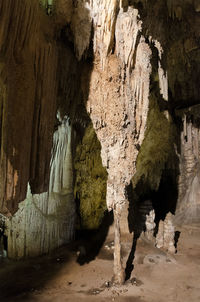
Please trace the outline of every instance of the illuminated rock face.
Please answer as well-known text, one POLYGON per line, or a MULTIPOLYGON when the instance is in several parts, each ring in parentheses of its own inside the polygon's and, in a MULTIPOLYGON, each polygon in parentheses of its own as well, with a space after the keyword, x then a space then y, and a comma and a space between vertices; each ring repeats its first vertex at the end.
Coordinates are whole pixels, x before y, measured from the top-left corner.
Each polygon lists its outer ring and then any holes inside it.
POLYGON ((121 214, 123 206, 128 203, 126 190, 132 179, 135 173, 135 165, 138 152, 144 138, 146 126, 149 104, 150 82, 150 77, 152 69, 151 62, 152 51, 148 41, 146 42, 142 34, 142 27, 139 15, 137 9, 129 8, 124 12, 118 1, 101 1, 101 5, 104 7, 105 15, 101 17, 94 13, 96 7, 91 4, 91 16, 94 16, 94 67, 91 73, 89 96, 87 102, 87 109, 101 145, 101 155, 103 164, 106 168, 108 173, 106 202, 109 210, 114 210, 115 235, 114 268, 115 281, 122 284, 124 280, 124 273, 121 262, 120 227, 121 214), (115 38, 115 49, 114 46, 114 36, 115 38))
POLYGON ((156 238, 156 247, 159 248, 163 249, 173 254, 176 252, 175 247, 174 239, 175 233, 175 229, 173 223, 173 215, 170 213, 168 213, 164 221, 161 220, 159 223, 159 227, 158 232, 156 238))
POLYGON ((65 117, 62 121, 58 113, 58 117, 61 123, 58 127, 54 134, 53 141, 53 145, 50 166, 50 175, 49 188, 47 192, 39 194, 32 194, 29 185, 28 186, 26 199, 20 203, 19 208, 15 215, 6 223, 8 242, 8 257, 17 259, 19 258, 36 256, 48 252, 57 247, 67 243, 72 239, 74 234, 75 214, 75 207, 73 195, 73 174, 72 157, 71 134, 71 127, 69 123, 69 118, 65 117))

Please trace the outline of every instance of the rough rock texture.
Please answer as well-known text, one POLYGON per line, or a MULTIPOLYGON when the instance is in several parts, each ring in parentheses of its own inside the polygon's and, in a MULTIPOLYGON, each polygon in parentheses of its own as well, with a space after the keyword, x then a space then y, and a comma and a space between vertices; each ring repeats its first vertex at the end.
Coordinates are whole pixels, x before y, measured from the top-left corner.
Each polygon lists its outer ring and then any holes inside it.
MULTIPOLYGON (((141 145, 143 139, 148 109, 148 102, 151 67, 150 60, 152 50, 141 35, 137 48, 134 48, 135 37, 139 26, 137 16, 137 10, 131 9, 124 14, 122 8, 114 27, 116 17, 115 14, 109 22, 110 26, 108 33, 107 30, 108 23, 104 23, 103 39, 101 47, 105 51, 105 43, 107 46, 107 53, 112 44, 114 31, 116 39, 116 45, 125 43, 126 36, 123 34, 132 29, 130 36, 132 47, 127 49, 123 46, 116 49, 116 53, 105 58, 102 52, 96 48, 94 67, 91 75, 89 97, 87 103, 87 109, 89 113, 102 148, 101 153, 102 161, 108 172, 107 191, 106 201, 109 210, 114 209, 115 231, 114 272, 116 282, 121 283, 124 277, 121 266, 120 249, 120 217, 121 208, 127 201, 126 192, 126 188, 129 184, 135 172, 135 161, 139 150, 134 145, 141 145), (131 69, 132 58, 135 51, 135 68, 131 69), (128 26, 133 22, 135 26, 128 26), (127 56, 131 57, 129 62, 127 56)), ((116 1, 111 1, 109 5, 113 5, 112 12, 116 12, 116 1)), ((98 38, 98 29, 96 34, 98 38)))
MULTIPOLYGON (((136 159, 138 151, 135 145, 140 145, 144 136, 144 132, 148 108, 149 83, 151 70, 150 60, 151 50, 142 37, 136 50, 136 59, 135 68, 129 71, 130 66, 126 64, 124 57, 124 48, 118 49, 118 55, 113 54, 107 58, 107 63, 102 73, 101 61, 98 62, 98 55, 96 55, 96 59, 91 76, 89 98, 87 104, 87 109, 89 113, 102 148, 101 153, 103 164, 107 169, 108 174, 107 191, 107 205, 109 209, 113 208, 115 204, 122 204, 126 202, 125 189, 129 183, 134 173, 136 159), (124 80, 128 77, 128 80, 124 80)), ((132 10, 124 14, 124 29, 125 33, 128 29, 126 27, 129 21, 135 22, 135 26, 137 26, 137 11, 132 10), (136 15, 135 20, 131 21, 134 13, 136 15)), ((123 21, 121 19, 116 25, 116 38, 118 46, 117 38, 120 34, 120 25, 123 21)), ((121 37, 121 43, 125 43, 125 37, 121 37)), ((122 19, 122 12, 118 17, 122 19)), ((131 51, 135 52, 130 47, 129 56, 131 51)))
POLYGON ((178 202, 175 220, 176 224, 194 223, 199 221, 200 207, 200 168, 199 164, 200 160, 200 128, 199 130, 200 122, 199 116, 200 110, 199 105, 180 111, 178 114, 182 116, 183 128, 181 132, 181 144, 180 165, 179 188, 179 193, 178 202))
POLYGON ((154 219, 155 221, 155 211, 153 210, 152 209, 148 215, 146 215, 146 220, 145 224, 146 226, 145 237, 149 240, 153 240, 154 230, 156 225, 154 219))
POLYGON ((56 90, 57 52, 53 38, 53 33, 51 23, 39 8, 38 1, 10 0, 0 2, 0 51, 1 55, 0 72, 0 109, 1 132, 0 143, 1 152, 0 157, 1 168, 0 171, 0 208, 2 213, 9 215, 9 212, 14 213, 19 202, 25 199, 26 195, 28 180, 30 184, 33 193, 40 193, 46 191, 48 187, 49 171, 49 166, 56 109, 56 90))
POLYGON ((158 248, 162 248, 170 253, 174 254, 176 250, 175 249, 174 236, 175 238, 175 229, 173 223, 173 215, 170 213, 168 213, 164 221, 160 220, 159 225, 158 233, 156 237, 156 247, 158 248))
POLYGON ((107 174, 105 168, 103 168, 100 153, 101 147, 91 123, 90 123, 85 130, 84 134, 81 140, 78 144, 76 148, 76 153, 74 161, 76 179, 75 184, 75 192, 77 207, 77 211, 79 210, 80 215, 77 224, 79 228, 88 229, 97 229, 101 223, 104 213, 106 209, 106 192, 107 174))

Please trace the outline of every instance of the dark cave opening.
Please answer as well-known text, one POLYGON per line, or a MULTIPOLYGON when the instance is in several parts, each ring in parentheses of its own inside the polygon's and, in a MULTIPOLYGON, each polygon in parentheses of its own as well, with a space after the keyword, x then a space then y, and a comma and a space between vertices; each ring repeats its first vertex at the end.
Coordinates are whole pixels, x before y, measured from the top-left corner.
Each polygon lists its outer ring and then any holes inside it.
MULTIPOLYGON (((156 230, 158 226, 160 220, 164 220, 168 212, 175 214, 176 209, 178 196, 177 173, 173 170, 164 170, 161 177, 159 186, 157 190, 152 190, 148 185, 144 183, 143 178, 139 181, 135 189, 132 188, 132 184, 127 188, 127 192, 129 201, 129 214, 128 218, 129 226, 129 231, 135 233, 138 238, 142 232, 146 230, 145 224, 146 220, 146 215, 148 215, 151 210, 155 210, 155 216, 156 230)), ((158 232, 156 231, 155 234, 158 232)))
POLYGON ((178 196, 178 186, 176 182, 176 178, 174 178, 173 173, 174 171, 169 170, 165 170, 165 171, 162 175, 158 191, 154 192, 152 192, 152 203, 153 207, 155 210, 155 215, 156 231, 160 220, 164 220, 167 214, 170 212, 173 214, 175 214, 177 204, 178 196))
MULTIPOLYGON (((164 169, 162 173, 158 190, 153 190, 145 183, 143 177, 139 182, 134 190, 131 183, 127 188, 127 194, 129 202, 128 220, 129 228, 130 233, 133 233, 133 238, 131 250, 128 257, 126 264, 125 272, 126 276, 125 279, 128 280, 129 279, 134 268, 134 261, 137 244, 137 242, 140 237, 142 233, 146 231, 146 224, 147 216, 153 209, 155 212, 155 227, 153 236, 156 237, 158 230, 160 220, 164 221, 166 216, 170 212, 175 215, 178 197, 178 187, 177 180, 178 170, 164 169)), ((175 247, 177 250, 177 245, 180 234, 180 232, 175 232, 174 241, 175 247)))

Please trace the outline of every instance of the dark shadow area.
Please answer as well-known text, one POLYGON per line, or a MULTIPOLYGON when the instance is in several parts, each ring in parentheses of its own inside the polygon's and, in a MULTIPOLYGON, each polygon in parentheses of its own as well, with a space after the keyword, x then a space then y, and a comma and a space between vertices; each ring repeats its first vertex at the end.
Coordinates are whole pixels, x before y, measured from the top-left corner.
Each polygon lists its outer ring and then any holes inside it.
POLYGON ((176 252, 177 254, 177 249, 178 243, 180 236, 181 232, 180 231, 176 231, 175 234, 174 239, 175 245, 174 243, 175 246, 176 252))
POLYGON ((76 238, 78 242, 78 246, 77 247, 79 255, 78 254, 77 262, 81 265, 85 265, 83 264, 88 263, 96 258, 107 236, 109 228, 113 222, 113 214, 112 210, 111 212, 106 211, 104 217, 98 230, 83 230, 77 231, 77 234, 76 238))
POLYGON ((131 274, 134 268, 134 266, 133 262, 135 257, 135 253, 136 249, 137 241, 139 237, 133 236, 133 242, 130 254, 129 255, 128 259, 126 263, 125 274, 125 281, 129 280, 131 276, 131 274))
POLYGON ((128 219, 129 229, 130 233, 134 232, 135 235, 138 239, 140 235, 145 230, 146 214, 147 216, 152 209, 153 209, 152 202, 149 198, 149 194, 146 192, 144 192, 144 187, 143 189, 144 184, 142 178, 138 183, 138 184, 134 191, 133 188, 132 184, 129 185, 127 189, 128 198, 129 202, 129 210, 128 219), (138 198, 137 192, 141 192, 138 198))
POLYGON ((36 291, 42 290, 49 281, 61 270, 64 265, 73 260, 73 255, 70 251, 72 245, 67 245, 56 250, 47 255, 26 260, 14 261, 6 259, 1 262, 0 277, 0 301, 10 301, 9 299, 13 299, 12 301, 23 301, 23 296, 25 301, 28 301, 29 294, 30 294, 36 291))
POLYGON ((160 220, 165 220, 166 215, 170 212, 173 214, 175 214, 177 204, 178 196, 178 185, 176 181, 175 175, 171 175, 175 172, 171 170, 164 170, 161 178, 159 187, 157 191, 152 192, 152 199, 153 207, 155 211, 155 221, 156 225, 155 232, 155 237, 157 235, 160 220))
POLYGON ((154 235, 155 237, 157 233, 160 220, 164 220, 168 212, 174 213, 176 208, 177 197, 176 192, 177 192, 176 187, 173 187, 172 183, 169 178, 164 179, 166 176, 161 179, 159 188, 157 192, 147 189, 145 193, 145 188, 144 184, 141 179, 133 192, 132 184, 128 187, 129 209, 128 221, 129 223, 129 231, 133 233, 133 241, 131 250, 128 259, 126 263, 126 270, 125 268, 126 280, 127 280, 131 277, 131 273, 134 268, 133 262, 135 257, 135 253, 137 244, 137 240, 139 239, 141 234, 146 231, 146 217, 154 208, 155 214, 155 221, 156 225, 154 235))
MULTIPOLYGON (((150 95, 150 106, 145 137, 143 144, 139 150, 137 170, 140 176, 136 183, 131 183, 127 189, 127 193, 129 202, 129 213, 128 217, 129 227, 129 231, 133 233, 133 242, 131 251, 126 264, 126 280, 128 280, 134 267, 133 263, 136 249, 137 241, 141 234, 141 233, 146 231, 146 217, 153 209, 155 212, 155 224, 156 224, 154 236, 157 234, 160 220, 164 220, 168 212, 174 214, 176 209, 178 196, 178 183, 177 183, 179 172, 179 160, 176 154, 174 146, 176 141, 178 151, 180 148, 180 142, 176 138, 177 129, 172 127, 165 117, 163 112, 167 110, 172 115, 170 108, 167 105, 160 94, 159 84, 155 80, 157 74, 158 50, 151 44, 152 53, 152 57, 151 61, 152 67, 150 95), (154 148, 152 148, 152 139, 155 140, 154 144, 154 148), (162 132, 164 128, 166 132, 164 136, 162 132)), ((175 117, 171 116, 172 120, 175 117)))
MULTIPOLYGON (((142 232, 145 232, 146 228, 146 215, 150 214, 151 209, 155 211, 155 222, 156 226, 154 232, 154 237, 157 234, 160 220, 164 220, 167 214, 170 212, 174 215, 176 208, 178 195, 176 179, 176 172, 171 170, 163 170, 161 178, 159 187, 157 191, 152 191, 149 187, 147 183, 146 184, 142 178, 139 182, 134 190, 131 183, 127 189, 129 204, 129 213, 128 215, 129 231, 133 233, 133 242, 131 250, 127 261, 125 270, 126 274, 126 280, 130 279, 131 273, 134 268, 133 262, 134 260, 137 242, 142 232)), ((178 233, 175 236, 175 246, 176 248, 178 237, 179 239, 178 233)))
MULTIPOLYGON (((113 212, 106 212, 103 220, 98 230, 94 231, 86 231, 82 230, 77 233, 75 241, 53 251, 46 255, 34 258, 16 261, 6 259, 1 262, 0 277, 0 301, 27 301, 32 293, 42 290, 64 267, 66 269, 68 263, 74 262, 77 256, 77 249, 80 253, 77 260, 80 265, 87 263, 95 259, 105 240, 109 227, 113 221, 113 212)), ((71 283, 69 279, 68 283, 70 291, 70 288, 71 283)))
MULTIPOLYGON (((131 250, 128 259, 126 263, 125 274, 125 280, 129 279, 134 268, 133 262, 135 257, 135 253, 137 244, 137 240, 138 240, 142 232, 146 230, 145 221, 146 223, 146 214, 147 216, 152 209, 153 209, 151 200, 149 200, 147 194, 141 195, 139 199, 136 198, 136 194, 133 190, 132 184, 130 184, 127 188, 127 192, 129 203, 128 224, 130 233, 133 233, 133 241, 131 250)), ((137 190, 141 192, 143 192, 142 188, 143 184, 141 179, 141 181, 139 181, 137 190)))
POLYGON ((4 218, 1 217, 4 217, 0 215, 0 261, 4 261, 2 260, 7 256, 8 244, 7 236, 5 234, 6 227, 5 226, 5 222, 4 218))

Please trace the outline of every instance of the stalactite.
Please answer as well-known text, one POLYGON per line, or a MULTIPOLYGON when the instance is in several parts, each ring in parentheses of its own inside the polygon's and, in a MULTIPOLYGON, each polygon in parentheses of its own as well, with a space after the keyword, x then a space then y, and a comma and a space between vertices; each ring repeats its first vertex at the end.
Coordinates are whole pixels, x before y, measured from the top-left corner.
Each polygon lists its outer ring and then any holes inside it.
POLYGON ((155 40, 153 40, 154 44, 158 51, 159 60, 158 61, 158 71, 159 81, 160 93, 165 101, 168 101, 168 76, 167 71, 164 71, 164 70, 161 63, 163 54, 163 49, 159 41, 155 40))
POLYGON ((119 7, 119 1, 117 0, 107 0, 109 1, 101 0, 89 0, 90 7, 92 20, 93 20, 94 32, 94 51, 98 56, 99 54, 100 61, 100 65, 104 68, 107 56, 111 51, 114 45, 114 41, 115 25, 118 11, 119 7))
POLYGON ((183 19, 182 18, 182 0, 167 0, 168 9, 169 15, 172 19, 177 18, 179 20, 183 19))
POLYGON ((119 58, 120 58, 121 62, 125 64, 126 68, 127 76, 128 78, 131 73, 131 69, 135 68, 134 67, 134 59, 136 48, 136 43, 137 37, 142 28, 142 23, 140 19, 139 21, 138 14, 138 10, 133 8, 129 7, 126 13, 121 9, 118 15, 116 25, 116 53, 119 58))
MULTIPOLYGON (((116 7, 116 1, 107 1, 104 8, 105 14, 100 18, 98 13, 94 19, 94 51, 95 55, 94 68, 91 74, 89 97, 87 101, 87 109, 89 113, 102 148, 101 153, 102 161, 108 172, 107 189, 107 206, 109 210, 114 209, 115 231, 114 274, 119 283, 123 283, 124 274, 121 263, 120 246, 120 227, 121 213, 122 209, 127 202, 126 189, 135 173, 135 164, 139 148, 143 142, 146 125, 149 103, 150 74, 152 69, 150 61, 152 52, 150 47, 141 34, 141 23, 137 10, 129 7, 126 13, 121 7, 116 19, 114 15, 116 7), (109 55, 109 48, 112 43, 113 35, 113 29, 115 33, 115 46, 114 53, 109 55), (112 8, 112 15, 109 14, 112 8)), ((93 6, 94 10, 91 14, 91 16, 97 7, 93 6)))
POLYGON ((61 120, 59 112, 58 114, 58 118, 61 123, 58 127, 54 134, 52 154, 50 166, 50 179, 48 192, 37 194, 32 194, 30 187, 28 184, 27 196, 25 200, 19 204, 19 209, 15 215, 6 222, 8 241, 8 257, 16 259, 19 258, 38 255, 49 252, 51 250, 66 243, 73 238, 75 217, 75 207, 73 197, 73 177, 71 135, 71 128, 69 118, 65 117, 61 120))
POLYGON ((77 57, 80 61, 84 53, 88 48, 90 43, 92 26, 92 20, 90 14, 90 9, 88 3, 84 1, 78 1, 76 6, 72 15, 71 23, 71 27, 74 37, 74 44, 77 57))

